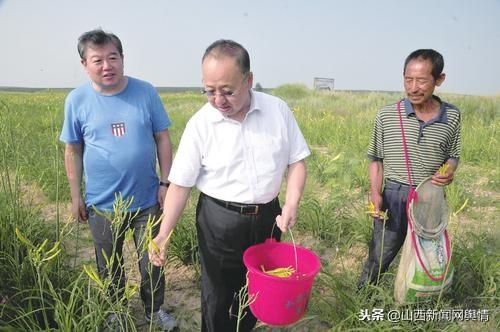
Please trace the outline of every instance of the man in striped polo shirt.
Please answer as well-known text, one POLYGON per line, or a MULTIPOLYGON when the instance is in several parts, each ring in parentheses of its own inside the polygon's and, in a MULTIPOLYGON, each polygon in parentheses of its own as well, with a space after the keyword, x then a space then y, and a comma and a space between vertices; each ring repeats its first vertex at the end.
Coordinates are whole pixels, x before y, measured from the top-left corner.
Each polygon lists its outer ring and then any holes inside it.
POLYGON ((435 88, 444 82, 446 76, 443 72, 444 62, 442 55, 433 49, 420 49, 411 53, 406 59, 404 66, 404 86, 407 97, 399 103, 389 105, 379 111, 375 120, 371 141, 368 149, 371 198, 375 208, 372 239, 369 248, 369 255, 359 279, 358 289, 369 283, 377 283, 380 275, 386 271, 403 244, 407 233, 407 223, 406 206, 409 187, 398 109, 398 104, 404 128, 413 185, 415 186, 431 175, 433 184, 444 186, 452 182, 458 163, 460 152, 460 112, 456 107, 443 101, 433 94, 435 88), (438 169, 445 163, 449 165, 445 175, 438 174, 438 169), (379 211, 388 211, 388 218, 384 225, 383 219, 379 216, 379 211))

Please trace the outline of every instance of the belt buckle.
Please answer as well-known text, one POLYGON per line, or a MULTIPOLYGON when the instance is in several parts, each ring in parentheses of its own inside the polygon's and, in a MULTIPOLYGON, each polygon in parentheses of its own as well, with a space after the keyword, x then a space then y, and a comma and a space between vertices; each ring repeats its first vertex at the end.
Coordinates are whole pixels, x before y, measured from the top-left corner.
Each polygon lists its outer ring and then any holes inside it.
POLYGON ((246 215, 257 215, 259 212, 259 205, 253 205, 254 208, 253 211, 247 212, 245 212, 245 208, 249 208, 251 206, 242 206, 240 209, 240 213, 246 215))

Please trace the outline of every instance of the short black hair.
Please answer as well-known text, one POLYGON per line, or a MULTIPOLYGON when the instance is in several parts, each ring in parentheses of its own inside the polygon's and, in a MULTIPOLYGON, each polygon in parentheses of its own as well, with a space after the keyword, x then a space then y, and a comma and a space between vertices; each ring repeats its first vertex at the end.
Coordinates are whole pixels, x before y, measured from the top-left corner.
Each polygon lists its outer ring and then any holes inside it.
POLYGON ((121 57, 123 58, 123 51, 122 44, 119 38, 115 34, 103 31, 103 30, 99 28, 84 33, 79 37, 77 46, 79 55, 82 60, 85 60, 86 54, 86 50, 89 43, 96 46, 102 46, 111 43, 115 45, 121 57))
POLYGON ((414 51, 406 58, 404 66, 403 74, 405 74, 406 67, 410 61, 418 59, 427 60, 431 61, 432 67, 432 75, 436 81, 442 73, 444 66, 444 60, 442 55, 438 52, 432 49, 419 49, 414 51))
POLYGON ((248 52, 242 45, 232 40, 220 39, 208 46, 204 54, 202 60, 202 64, 208 56, 212 56, 216 58, 222 56, 226 56, 234 58, 243 75, 249 74, 250 68, 250 60, 248 52))

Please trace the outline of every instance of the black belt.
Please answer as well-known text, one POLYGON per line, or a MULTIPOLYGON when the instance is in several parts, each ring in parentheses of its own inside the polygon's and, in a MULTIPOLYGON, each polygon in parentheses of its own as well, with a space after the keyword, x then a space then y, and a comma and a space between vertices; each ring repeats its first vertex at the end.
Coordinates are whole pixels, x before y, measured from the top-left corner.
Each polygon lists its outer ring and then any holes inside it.
POLYGON ((215 203, 230 210, 246 215, 256 215, 260 213, 264 209, 268 207, 274 203, 279 198, 277 197, 269 202, 264 204, 244 204, 233 202, 226 201, 214 198, 203 193, 199 194, 211 200, 215 203))
MULTIPOLYGON (((409 188, 411 187, 407 184, 397 181, 387 179, 386 182, 385 187, 397 188, 406 187, 404 188, 409 188)), ((417 186, 413 186, 414 188, 417 186)))

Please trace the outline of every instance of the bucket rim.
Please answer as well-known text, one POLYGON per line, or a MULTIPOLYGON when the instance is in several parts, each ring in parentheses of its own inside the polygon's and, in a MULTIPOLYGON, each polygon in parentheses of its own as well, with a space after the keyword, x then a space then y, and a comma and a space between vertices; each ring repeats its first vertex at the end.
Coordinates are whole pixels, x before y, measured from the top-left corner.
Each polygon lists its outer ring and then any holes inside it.
POLYGON ((247 258, 253 251, 257 250, 261 247, 266 246, 285 246, 289 247, 294 248, 294 245, 286 242, 266 242, 253 245, 249 247, 244 251, 243 258, 243 262, 249 273, 251 272, 263 277, 267 278, 271 280, 278 280, 284 282, 294 282, 306 279, 314 278, 318 274, 321 269, 321 261, 318 255, 313 251, 309 249, 299 245, 295 245, 295 249, 305 251, 313 255, 313 256, 317 262, 317 267, 307 273, 303 273, 284 278, 270 275, 251 265, 246 262, 247 258))

